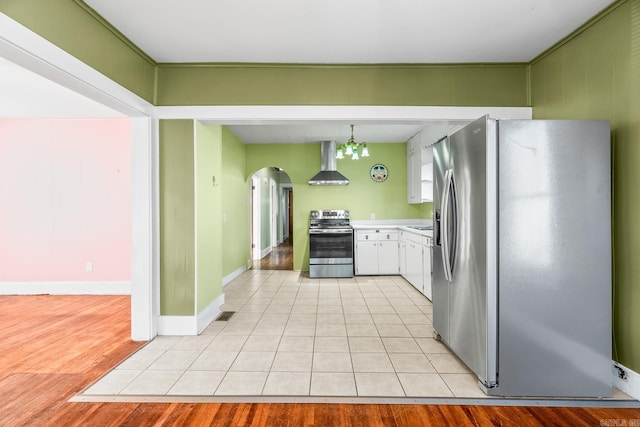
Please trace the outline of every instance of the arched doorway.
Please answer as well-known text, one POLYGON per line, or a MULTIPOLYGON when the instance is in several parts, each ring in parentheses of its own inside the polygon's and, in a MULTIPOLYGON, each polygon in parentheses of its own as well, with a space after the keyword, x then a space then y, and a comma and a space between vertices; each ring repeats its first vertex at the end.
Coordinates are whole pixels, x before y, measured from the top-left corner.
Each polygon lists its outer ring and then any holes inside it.
POLYGON ((255 172, 250 180, 251 220, 251 250, 252 268, 258 270, 293 270, 293 237, 292 214, 293 192, 291 179, 285 171, 277 167, 265 167, 255 172))

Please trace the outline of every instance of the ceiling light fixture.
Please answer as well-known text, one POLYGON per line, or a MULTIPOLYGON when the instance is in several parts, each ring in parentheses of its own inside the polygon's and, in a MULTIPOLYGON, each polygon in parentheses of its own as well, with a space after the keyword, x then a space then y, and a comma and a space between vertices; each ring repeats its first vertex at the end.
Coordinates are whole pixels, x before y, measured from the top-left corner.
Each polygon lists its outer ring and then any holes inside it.
POLYGON ((368 157, 369 153, 368 148, 365 142, 360 143, 355 141, 353 134, 354 129, 354 125, 351 123, 351 136, 348 141, 338 148, 336 152, 336 159, 342 159, 346 156, 351 156, 351 160, 358 160, 360 156, 364 157, 368 157))

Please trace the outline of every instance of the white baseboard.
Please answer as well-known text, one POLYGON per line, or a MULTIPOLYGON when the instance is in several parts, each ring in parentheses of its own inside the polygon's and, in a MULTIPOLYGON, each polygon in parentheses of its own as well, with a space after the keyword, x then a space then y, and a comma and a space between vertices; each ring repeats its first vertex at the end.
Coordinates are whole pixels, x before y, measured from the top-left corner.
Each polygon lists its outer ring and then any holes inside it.
POLYGON ((158 335, 197 335, 197 317, 192 315, 178 316, 162 316, 158 316, 158 335))
POLYGON ((267 255, 272 252, 272 247, 270 246, 261 251, 261 258, 265 257, 267 255))
POLYGON ((187 315, 183 316, 158 316, 158 335, 177 335, 190 336, 197 335, 201 332, 217 317, 220 312, 220 308, 224 303, 225 296, 223 293, 196 316, 191 316, 187 315))
POLYGON ((50 282, 0 282, 0 295, 39 295, 43 294, 52 295, 131 295, 131 281, 100 281, 92 282, 70 281, 64 281, 56 282, 52 281, 50 282))
POLYGON ((612 370, 613 380, 613 386, 634 398, 640 400, 640 374, 614 361, 613 362, 612 370), (620 368, 624 373, 625 378, 620 378, 620 368))
POLYGON ((224 303, 225 298, 225 294, 223 293, 210 304, 204 310, 198 314, 197 323, 197 333, 200 334, 221 312, 220 308, 224 303))
POLYGON ((222 282, 223 286, 224 286, 229 283, 233 280, 238 277, 244 272, 246 271, 248 267, 246 266, 241 266, 223 278, 222 282))

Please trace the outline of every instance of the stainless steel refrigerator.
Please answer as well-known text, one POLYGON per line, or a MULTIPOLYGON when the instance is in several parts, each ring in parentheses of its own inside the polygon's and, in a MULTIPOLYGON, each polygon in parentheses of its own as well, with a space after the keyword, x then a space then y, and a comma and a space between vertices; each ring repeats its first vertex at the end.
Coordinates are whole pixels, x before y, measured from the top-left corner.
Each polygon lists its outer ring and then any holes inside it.
POLYGON ((496 120, 482 117, 433 146, 434 172, 433 326, 436 333, 477 376, 481 387, 490 395, 509 396, 610 397, 612 380, 611 337, 611 211, 610 134, 608 121, 520 120, 496 120))

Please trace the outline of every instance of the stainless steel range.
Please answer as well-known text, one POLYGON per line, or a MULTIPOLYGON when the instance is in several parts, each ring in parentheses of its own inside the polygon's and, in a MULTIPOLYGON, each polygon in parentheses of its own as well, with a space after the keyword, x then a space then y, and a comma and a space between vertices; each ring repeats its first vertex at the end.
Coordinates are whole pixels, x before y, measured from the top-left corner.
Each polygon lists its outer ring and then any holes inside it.
POLYGON ((350 223, 349 210, 312 210, 310 214, 309 235, 309 273, 311 278, 332 277, 353 277, 353 229, 350 223))

